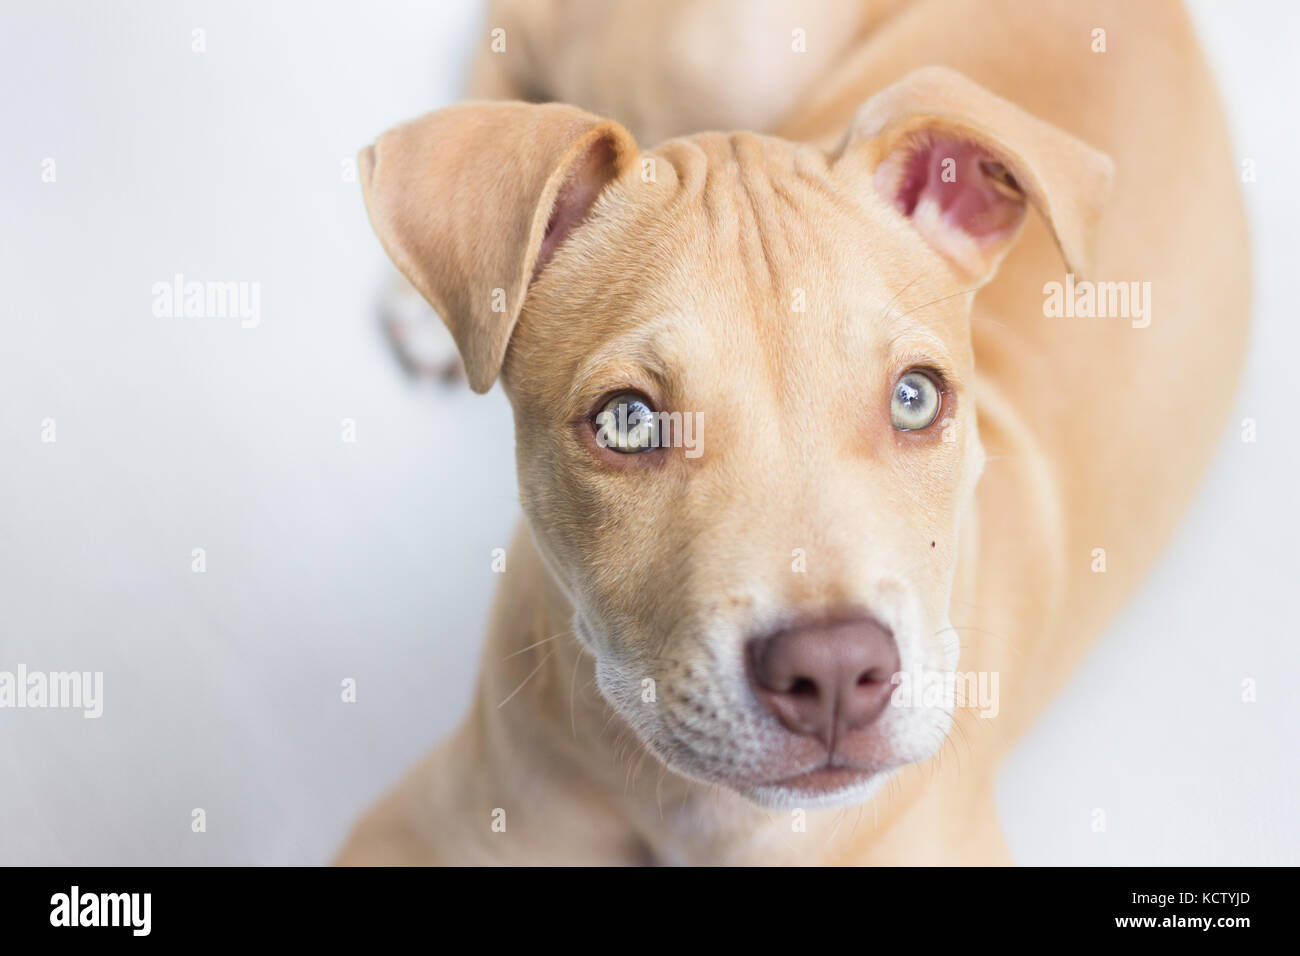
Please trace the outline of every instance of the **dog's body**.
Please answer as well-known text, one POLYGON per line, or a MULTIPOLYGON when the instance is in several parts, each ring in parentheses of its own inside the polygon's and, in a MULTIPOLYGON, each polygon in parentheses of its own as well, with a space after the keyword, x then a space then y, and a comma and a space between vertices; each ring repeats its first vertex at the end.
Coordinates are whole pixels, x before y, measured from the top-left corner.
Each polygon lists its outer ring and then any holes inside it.
MULTIPOLYGON (((1222 119, 1189 22, 1177 4, 980 2, 920 0, 892 5, 743 5, 787 46, 804 34, 807 52, 778 58, 720 32, 728 4, 665 4, 607 16, 586 4, 503 4, 493 12, 508 51, 485 56, 474 72, 477 96, 563 100, 628 122, 639 140, 695 132, 695 125, 759 128, 804 147, 753 137, 695 136, 657 149, 658 194, 677 189, 670 223, 661 200, 636 193, 621 133, 612 133, 618 169, 585 223, 528 261, 522 317, 493 348, 516 413, 526 520, 510 551, 469 720, 357 826, 341 863, 515 862, 950 863, 1006 861, 991 792, 998 763, 1147 571, 1187 504, 1224 424, 1241 363, 1249 310, 1247 239, 1222 119), (998 715, 986 720, 964 710, 940 755, 922 763, 894 733, 889 769, 855 792, 856 809, 800 811, 819 802, 728 781, 757 775, 777 734, 732 699, 725 621, 748 633, 782 619, 773 608, 819 613, 843 605, 893 607, 890 588, 867 573, 897 551, 923 596, 890 612, 905 668, 912 656, 907 607, 947 599, 944 609, 914 615, 928 625, 948 617, 962 644, 961 671, 999 675, 998 715), (869 332, 841 332, 835 350, 815 353, 805 343, 813 323, 842 313, 844 300, 920 320, 949 353, 961 383, 955 458, 894 501, 902 465, 883 478, 829 450, 829 433, 781 427, 732 443, 741 426, 712 395, 757 395, 780 423, 834 422, 841 408, 816 387, 855 375, 835 357, 865 342, 869 332), (592 338, 622 339, 646 330, 670 358, 696 352, 727 372, 696 371, 688 395, 706 411, 710 455, 727 478, 662 469, 681 504, 653 525, 628 524, 627 478, 563 475, 573 448, 529 437, 555 428, 545 409, 569 391, 592 338), (862 239, 818 194, 903 188, 884 171, 897 151, 922 149, 890 133, 917 114, 976 116, 956 134, 942 121, 922 133, 964 149, 993 129, 1022 164, 1009 183, 1040 211, 986 264, 975 245, 915 218, 931 245, 897 234, 873 205, 862 239), (1045 315, 1046 283, 1066 280, 1058 247, 1081 269, 1093 244, 1097 257, 1077 280, 1150 283, 1143 314, 1088 318, 1045 315), (724 345, 691 326, 656 327, 637 290, 659 288, 657 310, 776 315, 794 291, 816 298, 824 274, 838 282, 836 303, 809 306, 809 317, 731 329, 724 345), (1099 219, 1088 211, 1101 197, 1062 195, 1079 182, 1100 193, 1109 173, 1091 152, 1054 163, 1074 147, 943 74, 926 73, 872 99, 920 67, 943 66, 1111 157, 1114 183, 1099 219), (638 648, 636 619, 654 634, 709 632, 701 658, 685 640, 625 654, 610 634, 638 648), (617 698, 640 691, 646 673, 677 730, 670 733, 617 698), (599 258, 623 241, 655 279, 636 284, 599 258), (690 99, 710 50, 720 59, 721 93, 690 99), (572 318, 599 309, 628 319, 611 330, 572 318), (853 574, 857 540, 889 541, 853 574), (941 283, 930 246, 962 265, 941 283), (865 278, 848 279, 861 248, 876 248, 865 278), (574 287, 599 285, 605 298, 575 303, 574 287), (652 596, 611 580, 641 574, 652 596), (667 263, 645 267, 648 250, 668 248, 667 263), (691 85, 675 88, 664 79, 690 67, 691 85), (653 42, 689 26, 691 42, 653 42), (736 76, 763 74, 752 96, 736 76), (596 523, 574 501, 600 504, 596 523), (678 57, 646 58, 670 45, 678 57)), ((447 316, 446 279, 430 279, 373 196, 372 217, 398 263, 447 316)), ((390 139, 365 171, 378 182, 406 147, 390 139)), ((475 383, 485 352, 450 320, 475 383)), ((915 455, 898 440, 868 456, 915 455)))

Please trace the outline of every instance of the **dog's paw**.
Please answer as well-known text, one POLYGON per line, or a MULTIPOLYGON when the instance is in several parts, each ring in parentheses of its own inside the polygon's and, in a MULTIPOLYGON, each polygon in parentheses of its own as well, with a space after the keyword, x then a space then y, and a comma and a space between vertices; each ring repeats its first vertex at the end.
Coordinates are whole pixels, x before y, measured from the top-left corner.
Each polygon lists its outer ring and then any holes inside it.
POLYGON ((413 378, 428 378, 447 385, 457 384, 465 380, 465 371, 454 340, 436 312, 404 277, 397 275, 386 289, 380 309, 380 316, 385 335, 403 369, 413 378))

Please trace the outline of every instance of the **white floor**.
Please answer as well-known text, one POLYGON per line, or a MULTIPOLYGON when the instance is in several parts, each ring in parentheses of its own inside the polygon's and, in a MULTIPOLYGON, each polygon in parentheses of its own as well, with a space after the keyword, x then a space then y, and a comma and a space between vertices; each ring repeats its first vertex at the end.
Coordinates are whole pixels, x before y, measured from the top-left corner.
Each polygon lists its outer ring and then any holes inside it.
MULTIPOLYGON (((491 587, 490 550, 505 545, 516 517, 511 421, 504 399, 407 384, 374 331, 374 303, 387 269, 344 163, 391 123, 457 98, 470 46, 484 35, 475 4, 143 1, 131 4, 48 2, 7 8, 1 30, 0 281, 7 297, 0 349, 0 667, 105 672, 104 716, 88 721, 77 712, 0 710, 0 863, 313 863, 326 861, 355 814, 455 721, 465 707, 491 587), (154 317, 152 287, 176 275, 260 282, 261 324, 154 317), (358 703, 339 701, 344 678, 357 680, 358 703), (191 832, 191 809, 206 810, 207 832, 191 832), (191 572, 193 548, 206 550, 206 573, 191 572), (341 441, 341 420, 356 422, 356 442, 341 441), (41 442, 44 420, 54 419, 58 441, 41 442), (193 53, 194 28, 205 30, 206 52, 193 53), (44 160, 54 159, 55 183, 41 182, 44 160)), ((1300 346, 1294 289, 1300 209, 1295 122, 1297 15, 1288 3, 1196 4, 1231 114, 1239 156, 1255 160, 1258 178, 1244 187, 1255 231, 1257 334, 1237 417, 1259 422, 1255 444, 1230 431, 1197 505, 1151 581, 1005 769, 999 801, 1015 854, 1024 863, 1299 863, 1299 628, 1290 606, 1297 584, 1297 386, 1290 358, 1300 346), (1257 703, 1241 703, 1244 679, 1257 682, 1257 703)))

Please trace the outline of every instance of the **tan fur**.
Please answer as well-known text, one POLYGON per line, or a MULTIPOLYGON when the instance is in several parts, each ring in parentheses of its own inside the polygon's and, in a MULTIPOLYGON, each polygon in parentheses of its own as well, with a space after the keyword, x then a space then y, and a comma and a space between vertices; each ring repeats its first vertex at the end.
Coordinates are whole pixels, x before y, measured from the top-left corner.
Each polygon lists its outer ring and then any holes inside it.
MULTIPOLYGON (((383 137, 362 167, 372 217, 387 249, 453 328, 477 389, 499 374, 514 409, 524 516, 491 620, 475 702, 466 723, 356 827, 340 863, 973 863, 1008 862, 991 796, 998 763, 1142 578, 1188 502, 1220 432, 1240 366, 1249 313, 1246 233, 1214 92, 1183 10, 1171 3, 1024 3, 921 0, 857 19, 852 46, 807 38, 816 67, 791 59, 789 85, 799 101, 764 136, 704 134, 639 148, 699 105, 662 79, 681 64, 673 55, 638 73, 665 84, 653 117, 640 86, 609 71, 653 56, 651 38, 680 28, 683 5, 649 6, 575 34, 587 4, 500 4, 493 14, 522 53, 475 68, 481 95, 562 97, 629 122, 631 130, 571 107, 465 105, 383 137), (764 810, 735 791, 764 776, 774 733, 746 705, 734 651, 743 636, 793 610, 816 612, 848 604, 893 610, 904 655, 952 667, 960 637, 960 669, 1000 674, 1001 714, 915 715, 894 729, 898 754, 917 756, 855 808, 809 811, 806 833, 793 828, 790 809, 764 810), (917 124, 986 139, 1015 169, 1035 212, 980 276, 945 259, 873 189, 873 174, 917 124), (592 388, 635 377, 706 413, 705 454, 639 472, 603 468, 576 437, 592 388), (939 354, 956 380, 955 441, 904 444, 876 410, 899 363, 939 354), (1043 283, 1062 279, 1061 253, 1091 278, 1152 283, 1153 321, 1045 318, 1043 283), (591 213, 529 287, 539 227, 593 136, 611 142, 616 166, 591 213), (482 294, 509 289, 506 314, 481 311, 482 294), (586 52, 558 82, 556 50, 586 52), (657 704, 638 708, 641 678, 655 680, 657 704), (1090 31, 1105 26, 1110 53, 1091 52, 1090 31), (1106 549, 1107 573, 1092 572, 1093 548, 1106 549), (807 572, 791 573, 792 550, 806 552, 807 572), (495 809, 506 810, 507 832, 492 831, 495 809)), ((800 25, 799 5, 765 4, 765 17, 784 38, 800 25)), ((712 121, 726 127, 754 121, 757 106, 741 97, 712 121)), ((694 35, 686 49, 739 51, 716 32, 694 35)), ((782 71, 770 56, 752 69, 782 71)))

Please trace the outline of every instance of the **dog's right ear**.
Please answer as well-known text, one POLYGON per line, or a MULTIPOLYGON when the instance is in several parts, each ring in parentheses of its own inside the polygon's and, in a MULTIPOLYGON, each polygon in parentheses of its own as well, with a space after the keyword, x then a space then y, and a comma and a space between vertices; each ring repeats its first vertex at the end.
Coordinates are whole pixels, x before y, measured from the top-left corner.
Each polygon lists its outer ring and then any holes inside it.
POLYGON ((371 223, 392 260, 443 318, 459 348, 472 389, 486 392, 497 377, 529 286, 561 244, 586 215, 602 190, 633 165, 638 147, 621 125, 562 104, 465 103, 440 110, 389 131, 359 155, 359 171, 371 223))

